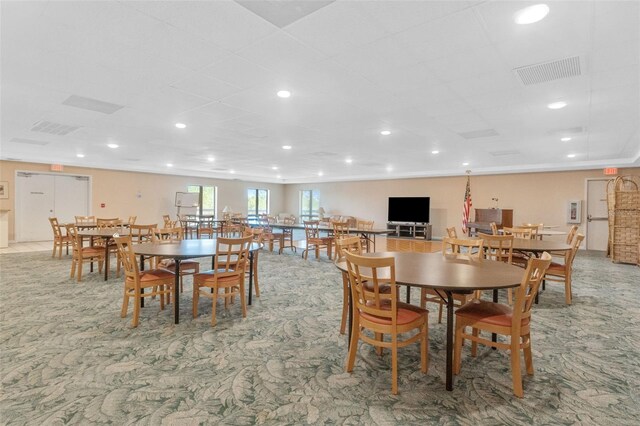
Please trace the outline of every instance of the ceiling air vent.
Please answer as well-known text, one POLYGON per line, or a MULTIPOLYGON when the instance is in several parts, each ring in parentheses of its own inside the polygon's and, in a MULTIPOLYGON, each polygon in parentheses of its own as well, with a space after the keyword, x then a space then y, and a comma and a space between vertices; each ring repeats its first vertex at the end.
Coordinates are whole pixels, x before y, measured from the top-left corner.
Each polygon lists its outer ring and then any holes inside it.
POLYGON ((41 132, 51 134, 63 136, 67 135, 72 132, 79 129, 81 127, 75 126, 63 125, 63 124, 46 121, 40 121, 35 123, 31 129, 31 131, 41 132))
POLYGON ((580 56, 574 56, 567 58, 531 65, 515 68, 514 71, 524 86, 526 86, 543 83, 565 78, 579 76, 581 75, 580 56))
POLYGON ((28 144, 33 145, 44 146, 49 144, 49 142, 35 140, 22 138, 12 138, 9 142, 15 143, 28 144))
POLYGON ((66 100, 61 103, 65 105, 70 106, 78 108, 99 112, 106 114, 111 114, 125 107, 124 106, 102 101, 96 99, 88 98, 74 95, 70 95, 66 100))
POLYGON ((481 129, 483 130, 469 131, 471 132, 457 133, 461 136, 466 139, 472 139, 488 137, 494 136, 498 136, 498 134, 495 129, 481 129))
POLYGON ((489 152, 491 155, 496 156, 506 156, 517 155, 521 154, 521 152, 517 150, 500 150, 502 151, 497 151, 489 152))

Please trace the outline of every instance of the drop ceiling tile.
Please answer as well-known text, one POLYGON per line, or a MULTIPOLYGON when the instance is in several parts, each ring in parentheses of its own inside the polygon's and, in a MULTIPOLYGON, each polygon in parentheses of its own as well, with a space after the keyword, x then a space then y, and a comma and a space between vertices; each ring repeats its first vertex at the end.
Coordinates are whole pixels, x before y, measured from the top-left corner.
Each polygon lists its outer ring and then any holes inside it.
POLYGON ((231 55, 222 61, 211 65, 202 70, 201 73, 210 77, 216 78, 234 86, 244 89, 252 87, 276 77, 275 73, 251 61, 247 60, 235 55, 231 55))

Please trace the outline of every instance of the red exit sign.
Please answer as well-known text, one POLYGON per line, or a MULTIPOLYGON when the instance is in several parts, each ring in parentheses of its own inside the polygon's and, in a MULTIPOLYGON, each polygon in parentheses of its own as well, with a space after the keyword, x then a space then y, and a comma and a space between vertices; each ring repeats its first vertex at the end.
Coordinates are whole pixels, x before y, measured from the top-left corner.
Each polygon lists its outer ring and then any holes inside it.
POLYGON ((618 168, 612 167, 608 168, 605 168, 604 171, 604 175, 617 175, 618 173, 618 168))
POLYGON ((50 170, 53 171, 61 172, 64 170, 64 166, 60 164, 51 164, 50 170))

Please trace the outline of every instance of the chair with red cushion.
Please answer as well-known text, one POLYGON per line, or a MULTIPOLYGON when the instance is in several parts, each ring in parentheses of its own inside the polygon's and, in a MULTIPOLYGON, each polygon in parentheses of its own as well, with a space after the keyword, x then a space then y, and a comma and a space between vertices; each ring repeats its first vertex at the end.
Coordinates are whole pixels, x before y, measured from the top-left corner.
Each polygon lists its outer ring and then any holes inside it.
POLYGON ((565 286, 565 300, 567 305, 572 304, 572 291, 571 287, 572 281, 572 270, 574 259, 581 244, 585 237, 581 234, 577 234, 573 240, 572 247, 570 250, 565 251, 565 256, 564 263, 560 263, 552 262, 548 269, 544 281, 564 282, 565 286))
POLYGON ((244 285, 246 268, 248 268, 249 247, 253 239, 252 235, 240 238, 228 238, 218 237, 216 241, 216 253, 213 270, 194 275, 193 298, 193 317, 197 318, 199 297, 207 297, 212 299, 212 314, 211 325, 215 326, 217 322, 216 317, 216 306, 218 298, 224 298, 226 309, 235 296, 239 296, 241 304, 243 319, 247 314, 245 289, 244 285))
POLYGON ((128 309, 129 298, 133 298, 133 311, 132 326, 137 327, 139 323, 141 301, 143 297, 151 297, 160 296, 160 309, 164 309, 165 296, 169 297, 173 288, 175 278, 173 273, 169 271, 161 269, 154 269, 141 272, 140 273, 133 248, 132 237, 129 235, 121 237, 114 237, 118 252, 123 264, 125 277, 124 282, 124 293, 121 314, 122 318, 126 317, 128 309), (146 289, 150 289, 150 291, 143 291, 146 289))
MULTIPOLYGON (((160 244, 176 244, 183 240, 184 231, 182 227, 176 227, 172 228, 167 228, 155 229, 152 233, 152 242, 160 244)), ((187 275, 193 275, 198 273, 200 269, 200 264, 197 260, 191 259, 183 259, 180 264, 180 292, 184 292, 183 278, 187 275)), ((175 274, 175 260, 171 258, 164 258, 157 256, 155 260, 158 268, 170 271, 175 274)))
POLYGON ((399 302, 395 274, 395 259, 391 257, 364 257, 343 250, 346 260, 353 302, 353 312, 352 331, 346 369, 349 373, 353 371, 359 339, 374 346, 380 356, 384 348, 391 348, 392 366, 392 394, 398 394, 398 368, 397 364, 399 347, 403 347, 419 341, 421 356, 421 372, 426 373, 428 369, 428 311, 415 306, 399 302), (390 286, 390 291, 386 293, 379 291, 382 285, 390 286), (384 335, 389 335, 389 339, 385 342, 384 335))
POLYGON ((459 374, 461 367, 461 356, 464 340, 471 340, 471 356, 476 357, 478 343, 493 347, 511 351, 511 362, 513 389, 515 395, 522 398, 524 394, 520 366, 520 351, 523 350, 527 374, 532 375, 533 371, 530 330, 531 316, 531 309, 542 279, 551 261, 551 257, 547 252, 539 259, 532 257, 529 261, 520 285, 517 289, 513 306, 475 299, 456 310, 455 331, 454 366, 454 374, 459 374), (481 331, 509 336, 509 342, 495 342, 479 335, 481 331), (471 335, 467 331, 467 326, 472 328, 471 335))
POLYGON ((68 224, 65 225, 70 242, 72 246, 72 261, 71 265, 70 278, 74 278, 75 275, 79 283, 82 279, 83 263, 92 263, 97 261, 99 272, 102 272, 105 259, 105 252, 103 247, 84 247, 82 237, 78 235, 78 230, 75 224, 68 224))
POLYGON ((58 257, 61 258, 62 252, 63 247, 66 247, 66 252, 68 256, 69 252, 69 246, 71 243, 69 236, 64 234, 60 225, 56 217, 50 217, 49 220, 54 234, 53 247, 52 257, 55 257, 56 251, 59 250, 58 257))

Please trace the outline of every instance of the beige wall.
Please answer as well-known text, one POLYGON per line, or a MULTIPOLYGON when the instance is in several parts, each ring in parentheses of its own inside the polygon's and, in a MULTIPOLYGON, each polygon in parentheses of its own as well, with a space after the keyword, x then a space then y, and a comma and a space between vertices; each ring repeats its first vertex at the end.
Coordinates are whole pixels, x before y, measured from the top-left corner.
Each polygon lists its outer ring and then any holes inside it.
MULTIPOLYGON (((387 199, 391 196, 431 196, 431 222, 433 226, 433 237, 441 237, 448 226, 456 226, 459 232, 461 227, 462 209, 466 183, 466 176, 456 177, 428 178, 313 184, 303 184, 287 185, 285 191, 285 210, 298 212, 299 194, 300 189, 314 189, 320 192, 321 205, 329 215, 336 214, 349 215, 365 219, 374 219, 376 228, 387 226, 387 199)), ((560 225, 561 229, 569 228, 566 222, 566 208, 568 200, 585 200, 586 178, 605 178, 602 169, 584 171, 491 175, 481 176, 471 176, 471 193, 474 208, 490 208, 496 206, 491 198, 499 198, 499 208, 514 209, 514 225, 527 222, 560 225)), ((619 170, 621 174, 640 174, 640 168, 619 170)), ((472 221, 475 214, 471 213, 472 221)))
MULTIPOLYGON (((252 187, 271 189, 271 213, 276 214, 282 212, 298 213, 299 189, 314 189, 321 192, 321 206, 330 214, 343 214, 376 221, 376 227, 385 227, 388 196, 431 196, 431 220, 434 238, 442 236, 447 226, 461 227, 461 216, 466 177, 451 177, 309 184, 272 184, 143 173, 71 167, 66 167, 64 172, 93 176, 92 214, 104 217, 138 215, 138 223, 153 223, 161 220, 162 213, 175 214, 174 200, 175 192, 184 191, 189 184, 217 185, 219 210, 228 205, 235 211, 244 211, 246 203, 245 189, 252 187), (139 190, 143 196, 139 200, 136 196, 139 190), (107 208, 100 208, 100 203, 105 203, 107 208)), ((566 227, 566 205, 568 200, 584 200, 586 178, 604 178, 602 169, 583 171, 471 176, 471 189, 474 208, 489 208, 495 205, 490 198, 499 197, 499 208, 514 208, 514 225, 526 222, 539 222, 566 227)), ((0 201, 0 209, 10 209, 9 222, 9 240, 14 239, 15 170, 48 171, 49 165, 17 162, 0 161, 0 180, 9 182, 10 199, 0 201)), ((640 174, 640 168, 620 169, 620 174, 640 174)), ((585 212, 583 207, 583 230, 585 212)))
MULTIPOLYGON (((126 218, 131 215, 137 215, 137 223, 152 223, 161 222, 163 214, 177 214, 174 206, 175 192, 185 192, 187 185, 195 184, 218 186, 218 215, 227 204, 233 211, 246 212, 246 188, 265 188, 270 190, 271 200, 271 212, 278 213, 283 211, 284 199, 283 185, 262 183, 155 174, 72 167, 65 167, 64 173, 92 176, 92 194, 91 213, 99 217, 115 217, 126 218), (139 191, 142 198, 136 198, 139 191), (105 203, 105 208, 100 207, 101 203, 105 203)), ((14 240, 15 218, 15 170, 49 172, 49 165, 31 163, 0 161, 0 180, 8 182, 9 192, 9 199, 0 199, 0 209, 10 209, 9 218, 9 240, 14 240)))

